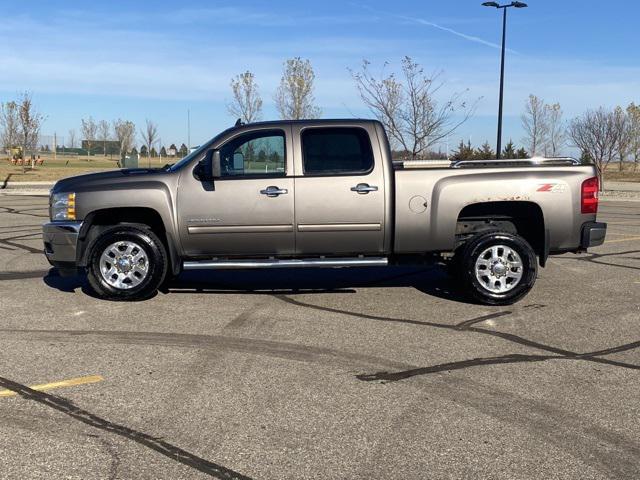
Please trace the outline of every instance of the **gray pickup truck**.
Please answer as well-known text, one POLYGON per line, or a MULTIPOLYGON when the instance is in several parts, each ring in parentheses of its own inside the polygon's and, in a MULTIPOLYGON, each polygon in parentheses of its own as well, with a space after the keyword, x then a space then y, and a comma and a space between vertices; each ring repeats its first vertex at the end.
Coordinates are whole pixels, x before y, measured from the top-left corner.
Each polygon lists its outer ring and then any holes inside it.
POLYGON ((572 159, 474 161, 428 168, 418 162, 393 163, 387 137, 380 122, 369 120, 314 120, 266 122, 235 126, 223 132, 174 165, 159 169, 133 169, 82 175, 58 181, 50 193, 50 222, 43 226, 44 249, 49 262, 64 275, 85 268, 92 289, 102 298, 128 300, 150 297, 165 281, 185 270, 314 267, 359 267, 440 261, 449 262, 460 286, 477 302, 494 305, 514 303, 528 293, 536 279, 538 262, 543 268, 550 253, 579 252, 603 243, 607 224, 597 223, 598 185, 595 168, 572 159))

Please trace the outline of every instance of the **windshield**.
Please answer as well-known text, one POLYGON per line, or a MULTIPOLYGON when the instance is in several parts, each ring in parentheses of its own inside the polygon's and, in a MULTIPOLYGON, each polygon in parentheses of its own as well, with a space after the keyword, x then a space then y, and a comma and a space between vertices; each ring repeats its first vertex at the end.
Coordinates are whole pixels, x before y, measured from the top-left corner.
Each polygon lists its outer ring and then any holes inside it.
POLYGON ((167 169, 167 171, 175 171, 181 168, 188 163, 193 159, 198 156, 204 151, 208 148, 211 143, 211 141, 201 146, 186 156, 176 163, 171 165, 167 169))
POLYGON ((236 127, 232 127, 222 132, 209 141, 205 143, 173 165, 170 165, 166 170, 171 172, 176 171, 180 169, 184 166, 203 153, 208 149, 221 137, 236 127))

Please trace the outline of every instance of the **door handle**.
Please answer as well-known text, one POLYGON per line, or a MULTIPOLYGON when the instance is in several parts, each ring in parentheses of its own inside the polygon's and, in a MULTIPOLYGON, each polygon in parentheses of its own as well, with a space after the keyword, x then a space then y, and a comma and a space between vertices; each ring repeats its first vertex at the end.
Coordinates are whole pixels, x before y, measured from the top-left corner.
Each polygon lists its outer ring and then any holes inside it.
POLYGON ((287 189, 280 189, 279 187, 275 186, 268 186, 266 189, 260 190, 260 193, 269 197, 277 197, 280 195, 289 193, 287 189))
POLYGON ((361 183, 351 188, 350 190, 358 193, 359 194, 367 194, 370 192, 374 191, 378 191, 378 187, 376 186, 371 186, 365 183, 361 183))

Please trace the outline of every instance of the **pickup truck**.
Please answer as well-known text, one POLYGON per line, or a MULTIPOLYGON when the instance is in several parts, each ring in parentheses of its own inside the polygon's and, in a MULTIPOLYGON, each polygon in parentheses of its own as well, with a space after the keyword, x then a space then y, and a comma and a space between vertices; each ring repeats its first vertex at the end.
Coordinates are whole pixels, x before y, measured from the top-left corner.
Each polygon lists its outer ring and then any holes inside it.
POLYGON ((596 222, 599 187, 595 167, 572 159, 499 160, 459 162, 430 169, 418 162, 394 162, 383 126, 375 120, 288 120, 237 125, 219 134, 175 164, 156 169, 126 169, 77 176, 57 181, 50 195, 50 222, 43 226, 44 251, 48 260, 62 275, 85 269, 92 289, 102 298, 120 301, 149 298, 167 279, 176 277, 182 270, 317 267, 361 267, 437 261, 450 264, 460 286, 475 301, 493 306, 512 303, 527 295, 536 280, 538 264, 543 268, 550 254, 582 252, 605 241, 606 224, 596 222))

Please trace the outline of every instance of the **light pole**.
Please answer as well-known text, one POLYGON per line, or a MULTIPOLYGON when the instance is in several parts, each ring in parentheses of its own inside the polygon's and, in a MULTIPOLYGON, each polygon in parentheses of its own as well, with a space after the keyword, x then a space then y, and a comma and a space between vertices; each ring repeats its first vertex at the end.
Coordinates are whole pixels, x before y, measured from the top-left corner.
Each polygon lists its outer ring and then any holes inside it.
POLYGON ((503 25, 502 36, 501 59, 500 87, 499 98, 498 124, 497 139, 497 144, 496 155, 499 160, 501 156, 502 130, 503 102, 504 80, 505 50, 507 10, 509 7, 522 8, 527 7, 527 4, 519 1, 514 1, 509 4, 501 5, 496 2, 486 2, 482 3, 483 6, 492 7, 503 10, 503 25))

